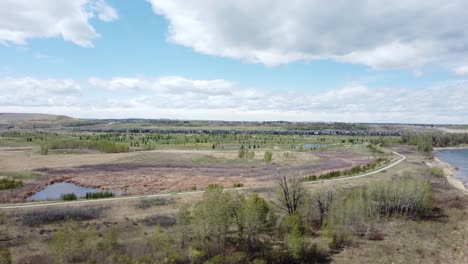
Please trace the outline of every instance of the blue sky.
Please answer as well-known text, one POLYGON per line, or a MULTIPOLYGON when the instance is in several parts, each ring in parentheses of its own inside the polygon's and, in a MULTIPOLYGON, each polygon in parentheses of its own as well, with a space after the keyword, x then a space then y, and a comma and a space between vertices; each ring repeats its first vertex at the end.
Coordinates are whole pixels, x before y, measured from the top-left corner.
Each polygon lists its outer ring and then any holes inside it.
POLYGON ((441 6, 442 1, 431 1, 418 7, 395 3, 394 9, 404 10, 399 18, 389 10, 378 10, 378 6, 359 1, 348 7, 357 11, 342 15, 333 9, 343 10, 343 3, 330 4, 324 11, 317 1, 303 2, 297 1, 285 6, 284 2, 253 1, 222 1, 198 0, 187 3, 181 0, 119 1, 88 0, 72 1, 57 0, 35 1, 18 0, 1 3, 0 24, 0 112, 39 112, 70 115, 78 117, 114 118, 127 117, 196 119, 329 121, 366 122, 466 123, 468 92, 466 82, 468 59, 465 36, 467 19, 463 18, 463 2, 457 2, 458 8, 446 8, 455 22, 440 23, 440 14, 423 18, 418 25, 401 30, 401 26, 409 16, 441 6), (388 21, 368 16, 367 9, 377 12, 391 12, 388 21), (264 10, 266 15, 258 14, 256 10, 264 10), (425 28, 435 26, 430 33, 425 28))

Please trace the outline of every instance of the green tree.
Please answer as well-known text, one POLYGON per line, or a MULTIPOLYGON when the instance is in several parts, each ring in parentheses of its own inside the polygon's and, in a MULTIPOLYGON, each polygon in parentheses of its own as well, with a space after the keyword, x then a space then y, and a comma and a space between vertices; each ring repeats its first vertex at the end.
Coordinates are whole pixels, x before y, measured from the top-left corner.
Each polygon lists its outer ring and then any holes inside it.
POLYGON ((244 217, 244 221, 243 225, 245 230, 246 240, 248 249, 251 250, 255 245, 258 234, 267 231, 274 223, 276 218, 273 212, 270 208, 267 202, 256 194, 251 194, 245 199, 245 203, 242 204, 241 210, 244 217))
POLYGON ((40 154, 43 155, 48 155, 49 151, 49 148, 47 144, 42 144, 40 150, 40 154))
POLYGON ((201 201, 194 207, 194 220, 195 230, 200 246, 208 253, 215 255, 223 253, 226 246, 228 232, 231 221, 231 196, 227 193, 223 193, 223 189, 218 186, 210 186, 204 193, 201 201))
POLYGON ((304 254, 304 246, 305 244, 303 235, 301 231, 301 227, 299 223, 295 223, 292 228, 291 232, 287 234, 285 238, 287 247, 290 255, 293 259, 298 260, 302 258, 304 254))
POLYGON ((266 151, 264 154, 264 161, 268 163, 272 161, 272 157, 273 155, 271 151, 266 151))
POLYGON ((190 211, 190 205, 188 204, 182 204, 179 209, 176 217, 176 221, 179 233, 180 243, 181 248, 185 248, 187 245, 188 240, 189 242, 189 235, 192 231, 191 224, 193 220, 193 218, 190 211))
POLYGON ((85 230, 79 227, 79 225, 75 222, 69 222, 59 229, 53 235, 50 243, 51 249, 54 255, 54 259, 56 263, 69 263, 73 261, 85 261, 92 243, 87 243, 87 239, 90 238, 85 230))
POLYGON ((155 228, 151 237, 152 255, 153 260, 159 260, 157 263, 164 262, 164 263, 177 261, 178 255, 176 251, 173 246, 172 242, 167 234, 161 230, 159 225, 155 227, 155 228))

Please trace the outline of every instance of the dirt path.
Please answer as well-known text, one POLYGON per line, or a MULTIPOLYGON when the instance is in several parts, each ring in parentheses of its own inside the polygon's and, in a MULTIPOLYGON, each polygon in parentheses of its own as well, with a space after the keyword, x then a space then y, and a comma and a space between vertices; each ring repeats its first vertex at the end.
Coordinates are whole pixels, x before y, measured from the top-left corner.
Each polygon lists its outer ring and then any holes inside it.
MULTIPOLYGON (((0 209, 10 209, 29 208, 38 207, 53 206, 57 206, 77 204, 88 204, 106 202, 116 202, 124 200, 130 200, 146 198, 164 197, 173 196, 187 196, 192 195, 201 194, 205 191, 200 191, 194 191, 174 193, 144 195, 140 195, 120 197, 104 199, 89 200, 85 200, 66 202, 33 202, 25 204, 13 205, 8 205, 0 206, 0 209)), ((386 166, 371 172, 366 173, 354 176, 326 180, 322 180, 311 182, 306 182, 306 184, 315 184, 326 183, 330 182, 351 180, 364 177, 370 176, 391 168, 406 160, 406 157, 394 151, 390 151, 401 158, 391 163, 386 166)), ((227 191, 250 190, 271 188, 276 185, 271 185, 258 186, 235 188, 227 188, 223 190, 227 191)))

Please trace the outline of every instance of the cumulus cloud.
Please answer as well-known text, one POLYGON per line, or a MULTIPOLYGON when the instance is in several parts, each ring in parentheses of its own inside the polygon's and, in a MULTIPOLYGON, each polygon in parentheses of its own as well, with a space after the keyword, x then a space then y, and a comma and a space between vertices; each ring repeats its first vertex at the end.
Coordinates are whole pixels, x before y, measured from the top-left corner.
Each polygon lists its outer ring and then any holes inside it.
POLYGON ((78 103, 82 90, 80 84, 76 81, 69 79, 39 79, 28 77, 22 77, 18 78, 0 78, 0 106, 20 106, 24 107, 39 106, 52 106, 56 105, 60 106, 64 106, 78 103))
POLYGON ((399 0, 386 2, 361 0, 324 2, 317 0, 272 1, 268 0, 227 0, 223 1, 211 0, 148 0, 152 5, 154 12, 165 17, 169 22, 168 38, 171 42, 189 47, 201 53, 249 61, 271 66, 303 60, 326 59, 367 65, 379 69, 408 67, 416 68, 429 63, 435 63, 451 68, 458 67, 461 59, 468 59, 468 17, 465 12, 468 8, 468 2, 463 0, 446 1, 440 0, 415 1, 399 0))
POLYGON ((352 85, 320 92, 288 91, 274 91, 242 86, 227 80, 195 80, 178 76, 158 77, 116 77, 108 79, 93 77, 85 81, 62 79, 8 78, 0 79, 0 112, 40 112, 60 114, 67 114, 78 117, 113 118, 136 117, 149 118, 210 119, 237 120, 273 120, 371 122, 442 123, 467 123, 468 109, 467 99, 468 91, 468 81, 460 81, 444 83, 428 88, 408 88, 370 87, 362 85, 352 85))
POLYGON ((225 80, 194 80, 177 76, 169 76, 165 77, 156 78, 134 77, 115 77, 111 79, 102 79, 94 77, 89 78, 88 81, 91 85, 100 87, 115 91, 118 90, 150 90, 163 92, 167 94, 172 94, 187 95, 191 93, 198 94, 226 94, 233 90, 234 84, 225 80))
POLYGON ((25 44, 29 38, 42 38, 61 37, 65 40, 83 47, 93 47, 92 40, 100 36, 89 22, 93 16, 97 16, 100 20, 108 22, 117 19, 117 11, 102 0, 43 0, 39 1, 21 0, 2 0, 0 3, 0 43, 7 44, 25 44))

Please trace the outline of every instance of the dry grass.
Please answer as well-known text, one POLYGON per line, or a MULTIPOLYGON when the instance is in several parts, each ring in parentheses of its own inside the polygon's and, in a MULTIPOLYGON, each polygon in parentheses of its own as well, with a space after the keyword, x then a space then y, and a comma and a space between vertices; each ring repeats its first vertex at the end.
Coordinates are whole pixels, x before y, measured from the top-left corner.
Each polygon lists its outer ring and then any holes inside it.
MULTIPOLYGON (((408 160, 390 170, 367 177, 340 182, 321 184, 323 183, 308 184, 307 188, 312 192, 325 188, 346 189, 378 182, 390 178, 411 175, 419 175, 431 181, 434 194, 434 209, 429 218, 417 221, 412 221, 400 219, 390 219, 378 229, 383 240, 357 240, 342 251, 332 256, 332 262, 337 263, 468 263, 468 198, 446 183, 444 178, 439 178, 431 176, 429 168, 422 162, 426 159, 414 150, 404 147, 396 149, 407 156, 408 160)), ((146 224, 149 220, 164 221, 169 219, 161 216, 170 216, 174 214, 179 206, 184 203, 194 204, 200 198, 200 194, 187 196, 172 196, 168 199, 173 202, 156 202, 150 206, 140 206, 141 200, 110 201, 105 203, 109 208, 101 217, 87 221, 79 222, 83 226, 94 226, 99 232, 103 232, 110 227, 115 227, 118 231, 121 242, 136 244, 148 237, 154 227, 146 224)), ((23 213, 34 209, 24 209, 6 212, 6 223, 0 227, 1 243, 11 248, 14 257, 14 261, 18 261, 18 256, 47 254, 47 242, 54 231, 60 224, 47 224, 32 228, 26 228, 18 221, 23 213)), ((261 196, 272 197, 272 190, 260 191, 261 196)), ((319 245, 324 244, 317 240, 319 245)))
MULTIPOLYGON (((390 177, 398 177, 398 175, 407 174, 419 175, 429 180, 433 190, 433 210, 426 220, 412 221, 397 219, 391 219, 383 225, 381 230, 384 235, 384 241, 373 241, 359 240, 357 244, 332 257, 334 263, 468 263, 468 197, 447 183, 445 179, 431 175, 428 167, 422 162, 424 158, 416 152, 408 151, 407 155, 408 161, 397 167, 390 177)), ((374 181, 383 174, 376 177, 369 178, 366 182, 374 181)))

